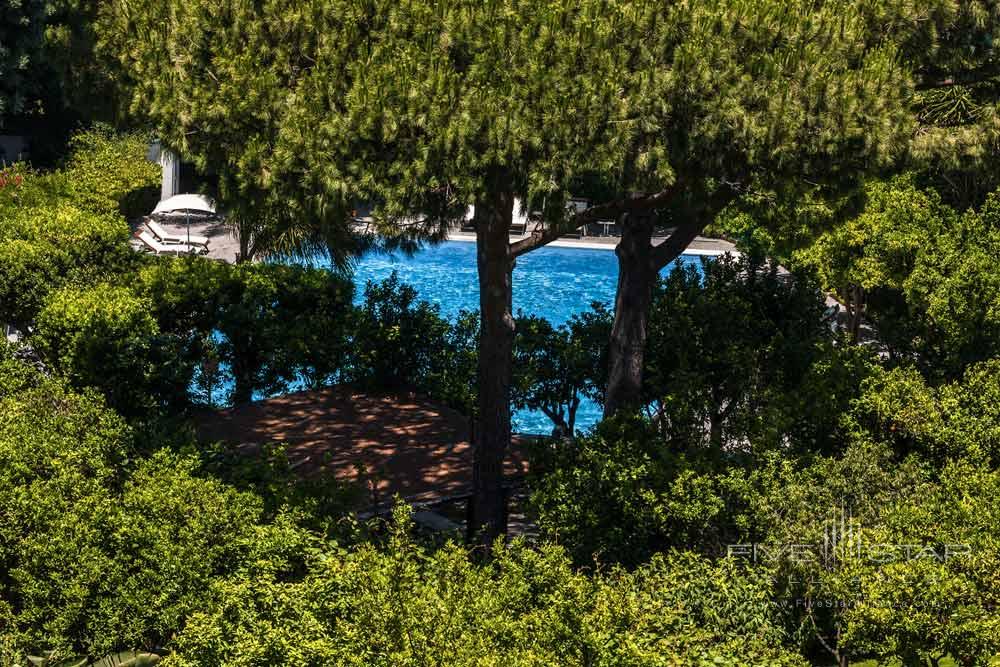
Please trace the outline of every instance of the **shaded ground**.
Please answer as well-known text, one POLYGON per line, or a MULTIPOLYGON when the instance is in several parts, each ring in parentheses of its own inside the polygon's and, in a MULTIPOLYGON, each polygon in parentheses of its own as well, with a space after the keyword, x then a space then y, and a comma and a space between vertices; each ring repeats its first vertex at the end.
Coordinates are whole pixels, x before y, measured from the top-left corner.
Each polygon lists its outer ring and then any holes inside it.
MULTIPOLYGON (((255 455, 265 443, 285 442, 291 465, 304 476, 328 472, 341 482, 360 484, 366 491, 369 509, 379 509, 391 504, 397 493, 411 503, 433 503, 471 493, 472 459, 468 420, 457 412, 414 395, 372 396, 347 387, 333 387, 320 390, 299 392, 246 405, 203 414, 195 421, 201 439, 231 443, 249 456, 255 455)), ((506 473, 511 483, 516 484, 524 477, 527 467, 522 443, 515 443, 506 461, 506 473)))

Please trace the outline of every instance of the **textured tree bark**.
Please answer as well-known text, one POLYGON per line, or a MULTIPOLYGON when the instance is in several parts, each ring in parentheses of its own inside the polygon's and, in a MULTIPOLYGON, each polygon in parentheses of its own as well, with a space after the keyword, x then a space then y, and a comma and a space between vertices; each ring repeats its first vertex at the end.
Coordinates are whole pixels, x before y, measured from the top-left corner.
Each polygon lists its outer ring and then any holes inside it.
MULTIPOLYGON (((675 229, 667 239, 653 247, 654 212, 652 208, 633 213, 623 226, 622 239, 616 249, 619 267, 619 277, 615 307, 615 315, 609 348, 609 378, 605 394, 604 417, 609 418, 620 409, 637 405, 641 397, 641 392, 647 325, 653 290, 660 270, 678 258, 690 244, 718 214, 736 199, 738 193, 729 186, 725 185, 716 189, 699 204, 688 208, 686 220, 675 229)), ((662 204, 665 197, 654 200, 662 204)))
POLYGON ((512 314, 512 277, 513 261, 509 241, 509 230, 512 219, 514 195, 499 176, 497 185, 489 195, 476 203, 475 218, 480 299, 481 327, 479 345, 479 366, 478 425, 475 436, 473 479, 473 492, 468 530, 469 542, 489 548, 498 536, 506 533, 506 500, 503 488, 503 465, 511 437, 510 391, 514 334, 514 320, 512 314))
POLYGON ((609 348, 609 375, 604 406, 604 417, 609 418, 621 409, 636 405, 640 401, 648 317, 653 291, 660 270, 678 258, 704 227, 704 223, 686 223, 675 229, 671 236, 656 246, 652 245, 653 217, 633 218, 623 226, 622 239, 616 249, 619 267, 619 276, 615 307, 615 315, 609 348))
POLYGON ((253 377, 256 364, 252 354, 238 341, 234 341, 234 351, 231 371, 233 376, 234 384, 231 400, 234 405, 245 405, 253 401, 253 377))
POLYGON ((648 317, 657 270, 654 265, 652 240, 653 220, 649 216, 640 218, 635 217, 623 226, 622 239, 616 249, 619 267, 619 274, 616 294, 615 313, 609 348, 609 375, 604 407, 605 419, 621 409, 637 404, 640 398, 648 317))

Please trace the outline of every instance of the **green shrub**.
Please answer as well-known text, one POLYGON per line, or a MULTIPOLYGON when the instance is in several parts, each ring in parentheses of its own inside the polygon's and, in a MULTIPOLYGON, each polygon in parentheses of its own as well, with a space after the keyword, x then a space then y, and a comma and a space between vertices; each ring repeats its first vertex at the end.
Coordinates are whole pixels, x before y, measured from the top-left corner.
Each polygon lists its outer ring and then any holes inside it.
POLYGON ((516 321, 512 391, 512 402, 515 407, 539 410, 549 418, 558 433, 569 436, 574 435, 576 412, 584 398, 601 402, 607 379, 607 342, 611 333, 612 315, 601 303, 595 303, 590 311, 572 317, 568 324, 555 327, 542 318, 520 314, 516 321))
POLYGON ((120 418, 108 411, 94 394, 76 395, 54 380, 42 378, 9 360, 0 371, 7 385, 13 379, 19 390, 0 397, 0 561, 0 597, 11 606, 14 616, 0 633, 11 638, 25 650, 56 649, 71 655, 82 642, 73 641, 91 613, 91 595, 115 569, 115 553, 104 551, 115 508, 110 490, 119 484, 130 447, 130 433, 120 418))
POLYGON ((1000 358, 970 365, 961 378, 938 386, 929 385, 922 375, 913 367, 880 370, 869 379, 853 413, 858 429, 867 436, 891 443, 899 456, 915 453, 939 463, 956 458, 968 458, 989 462, 993 465, 1000 463, 1000 358))
POLYGON ((655 427, 638 417, 623 415, 601 423, 593 433, 579 437, 573 443, 554 444, 547 456, 538 455, 533 463, 532 502, 544 533, 565 546, 579 564, 584 564, 595 559, 635 566, 648 560, 654 553, 671 547, 713 550, 720 541, 719 527, 725 504, 717 477, 723 469, 719 464, 672 451, 663 444, 655 427))
POLYGON ((70 140, 69 153, 60 169, 48 172, 33 171, 21 165, 15 165, 0 172, 0 210, 9 211, 12 207, 29 208, 68 203, 97 215, 129 219, 148 214, 155 205, 159 195, 160 167, 146 158, 151 138, 141 132, 117 133, 109 126, 98 124, 74 135, 70 140))
POLYGON ((53 292, 38 316, 37 330, 31 339, 41 354, 55 369, 64 374, 78 387, 91 386, 102 388, 112 404, 128 412, 148 407, 146 392, 155 372, 149 354, 159 327, 150 312, 151 304, 133 293, 129 288, 99 284, 88 288, 66 287, 53 292))
POLYGON ((353 324, 352 283, 323 269, 264 263, 228 264, 198 257, 179 258, 157 258, 143 267, 136 276, 134 290, 151 304, 153 314, 165 339, 169 339, 175 352, 174 367, 183 370, 186 384, 177 383, 177 392, 187 395, 194 379, 196 387, 191 400, 201 404, 244 403, 257 396, 286 392, 291 386, 320 387, 340 380, 350 354, 349 337, 353 324))
POLYGON ((145 159, 146 141, 139 135, 115 135, 105 127, 78 134, 73 140, 71 155, 64 170, 46 173, 33 172, 19 165, 0 172, 0 284, 0 321, 14 323, 24 330, 32 324, 48 292, 71 282, 89 283, 116 280, 133 267, 137 259, 128 246, 129 228, 121 216, 123 212, 130 217, 149 212, 156 200, 155 186, 159 177, 157 167, 145 159))
POLYGON ((47 655, 50 662, 78 655, 94 659, 123 650, 166 649, 165 665, 332 664, 634 664, 749 664, 799 664, 803 661, 780 647, 785 639, 767 600, 769 582, 759 569, 682 554, 663 556, 633 572, 617 569, 591 575, 574 570, 560 547, 498 546, 491 563, 478 564, 454 543, 431 551, 412 541, 407 511, 399 509, 386 542, 340 548, 301 528, 286 512, 265 523, 261 499, 204 476, 200 462, 191 456, 161 452, 135 462, 130 429, 93 394, 76 395, 58 381, 24 370, 8 359, 0 363, 0 386, 13 388, 0 398, 0 508, 0 652, 13 664, 24 664, 25 655, 47 655))
POLYGON ((14 387, 13 392, 0 394, 0 573, 0 650, 20 658, 3 664, 24 664, 23 655, 53 651, 52 660, 80 655, 97 658, 126 649, 148 649, 166 644, 192 614, 209 606, 213 581, 234 577, 252 580, 260 575, 285 576, 303 570, 304 556, 315 540, 281 515, 271 524, 262 524, 260 499, 201 475, 197 458, 162 451, 136 463, 130 428, 93 393, 75 394, 60 382, 21 367, 9 357, 0 364, 0 387, 14 387))
POLYGON ((765 576, 732 563, 713 564, 690 555, 664 556, 633 573, 620 570, 590 576, 574 571, 560 549, 551 545, 535 551, 520 544, 497 548, 492 564, 475 565, 463 549, 452 544, 430 553, 408 539, 406 514, 397 511, 396 526, 385 548, 366 545, 346 552, 321 554, 306 577, 293 583, 269 579, 217 583, 219 603, 193 616, 177 639, 167 663, 187 666, 285 664, 416 665, 612 665, 803 664, 803 660, 781 649, 782 632, 774 623, 765 576))
POLYGON ((53 245, 36 243, 18 239, 4 242, 0 241, 0 322, 12 323, 23 331, 32 323, 40 310, 49 292, 58 281, 59 265, 64 264, 62 255, 53 245))
POLYGON ((441 363, 442 343, 446 338, 449 327, 447 320, 441 317, 439 309, 428 302, 420 300, 414 288, 401 282, 398 275, 394 273, 381 283, 369 282, 364 289, 364 302, 360 305, 353 343, 354 359, 350 381, 372 389, 393 391, 414 388, 421 384, 422 379, 435 372, 441 363))
POLYGON ((1000 474, 980 464, 961 460, 950 463, 937 473, 910 460, 899 466, 885 452, 863 445, 840 460, 820 460, 769 493, 770 510, 780 519, 763 541, 770 545, 813 544, 812 558, 791 558, 787 550, 778 557, 776 578, 778 599, 790 601, 789 621, 806 648, 822 653, 824 643, 852 659, 875 656, 884 663, 923 664, 949 655, 966 665, 988 665, 1000 651, 1000 618, 997 593, 1000 551, 997 529, 1000 524, 1000 474))
POLYGON ((67 204, 13 210, 0 227, 0 321, 12 322, 24 329, 34 321, 49 293, 53 290, 72 282, 87 283, 118 278, 134 259, 127 244, 128 228, 121 219, 94 214, 67 204))
POLYGON ((915 363, 922 373, 938 382, 960 377, 967 366, 1000 355, 1000 278, 995 259, 1000 251, 1000 191, 989 195, 979 210, 958 211, 945 204, 937 191, 921 188, 913 173, 882 181, 873 181, 866 186, 864 212, 832 227, 794 255, 793 262, 816 273, 825 289, 833 291, 875 325, 879 340, 893 360, 915 363))
POLYGON ((394 273, 382 282, 368 282, 364 289, 364 300, 358 308, 352 325, 351 356, 343 379, 376 392, 418 391, 469 415, 474 414, 477 394, 475 383, 478 360, 478 317, 476 313, 462 312, 453 323, 442 317, 437 306, 420 299, 415 289, 400 280, 398 274, 394 273))
POLYGON ((823 297, 813 283, 781 274, 776 265, 745 255, 738 258, 724 256, 702 264, 703 277, 692 267, 679 267, 663 280, 655 293, 650 314, 643 392, 668 447, 675 451, 705 449, 748 451, 789 447, 801 451, 832 452, 843 445, 839 433, 839 418, 846 413, 871 362, 861 350, 842 347, 823 318, 823 297))
POLYGON ((151 138, 143 133, 116 134, 110 127, 98 124, 86 131, 76 134, 70 141, 70 156, 63 169, 69 198, 78 205, 98 213, 120 215, 128 219, 148 214, 158 201, 161 172, 159 166, 145 159, 151 138))

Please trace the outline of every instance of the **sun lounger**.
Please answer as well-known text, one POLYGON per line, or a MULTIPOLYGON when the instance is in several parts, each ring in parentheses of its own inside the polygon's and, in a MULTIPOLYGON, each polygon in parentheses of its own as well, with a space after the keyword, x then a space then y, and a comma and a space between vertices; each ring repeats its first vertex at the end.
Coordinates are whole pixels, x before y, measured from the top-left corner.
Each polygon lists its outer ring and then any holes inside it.
POLYGON ((209 242, 209 238, 204 236, 196 235, 190 235, 190 238, 187 233, 172 233, 165 230, 158 223, 153 220, 147 220, 146 225, 152 233, 161 243, 168 244, 187 244, 192 245, 207 246, 209 242))
POLYGON ((183 243, 165 244, 156 239, 153 235, 146 231, 141 231, 137 237, 149 250, 157 254, 199 254, 207 252, 207 248, 200 246, 190 245, 183 243))

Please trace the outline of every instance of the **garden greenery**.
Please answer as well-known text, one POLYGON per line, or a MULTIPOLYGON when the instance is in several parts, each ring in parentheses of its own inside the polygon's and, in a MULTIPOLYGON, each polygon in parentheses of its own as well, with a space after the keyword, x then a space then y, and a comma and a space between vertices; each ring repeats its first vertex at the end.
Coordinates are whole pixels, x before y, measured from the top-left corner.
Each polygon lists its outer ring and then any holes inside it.
POLYGON ((913 175, 866 184, 863 211, 838 222, 790 257, 791 273, 751 252, 672 271, 652 291, 640 405, 584 431, 575 427, 581 400, 603 401, 607 381, 608 306, 600 303, 561 326, 524 314, 516 322, 513 404, 548 414, 555 433, 532 451, 527 513, 539 531, 533 541, 497 542, 486 559, 449 539, 422 539, 402 503, 390 518, 361 525, 348 516, 357 495, 326 479, 300 480, 276 444, 251 460, 221 445, 196 442, 182 420, 193 411, 301 389, 348 382, 373 393, 418 392, 477 418, 477 314, 448 319, 396 276, 356 288, 345 276, 306 266, 144 256, 129 250, 127 217, 142 211, 153 177, 141 137, 97 129, 75 138, 69 159, 51 173, 10 166, 0 177, 0 318, 25 334, 19 344, 0 343, 0 664, 74 664, 119 655, 176 665, 343 664, 802 665, 875 659, 884 663, 987 665, 1000 651, 1000 378, 994 249, 998 193, 961 213, 913 175), (876 345, 858 345, 858 332, 835 333, 821 287, 843 295, 865 293, 863 313, 881 334, 876 345))

